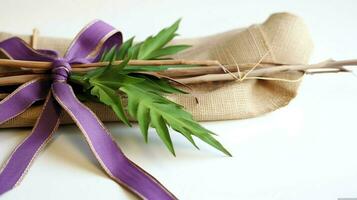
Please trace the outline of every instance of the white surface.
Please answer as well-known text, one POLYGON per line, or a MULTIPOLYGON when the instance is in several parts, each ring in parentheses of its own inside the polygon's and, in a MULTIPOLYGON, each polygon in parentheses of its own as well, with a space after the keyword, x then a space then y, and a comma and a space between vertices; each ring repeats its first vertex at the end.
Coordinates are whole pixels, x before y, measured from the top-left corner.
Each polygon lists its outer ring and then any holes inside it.
MULTIPOLYGON (((297 96, 289 105, 275 112, 249 120, 202 123, 208 128, 220 135, 219 140, 234 154, 233 158, 223 156, 211 148, 199 142, 202 151, 197 151, 177 133, 172 134, 177 154, 176 158, 170 154, 152 131, 149 144, 145 144, 137 128, 129 129, 120 124, 107 125, 128 157, 151 173, 181 199, 192 199, 301 200, 333 200, 344 197, 357 197, 357 136, 356 132, 357 104, 357 78, 350 74, 306 76, 297 96)), ((1 0, 0 13, 0 30, 22 33, 30 33, 33 27, 39 27, 42 35, 64 36, 73 37, 80 28, 94 18, 101 18, 120 28, 126 36, 136 35, 141 39, 170 24, 179 17, 184 17, 180 31, 184 37, 210 34, 263 21, 270 13, 280 11, 290 11, 303 17, 310 28, 316 46, 313 62, 332 57, 336 59, 357 58, 356 1, 248 1, 192 1, 188 0, 172 1, 155 0, 99 1, 82 1, 68 0, 52 2, 44 0, 40 1, 1 0)), ((55 138, 36 160, 20 186, 0 198, 8 200, 37 199, 109 199, 132 199, 133 197, 108 178, 98 166, 78 129, 74 127, 61 127, 55 138)), ((0 164, 4 161, 15 146, 29 133, 28 129, 0 130, 0 164)))

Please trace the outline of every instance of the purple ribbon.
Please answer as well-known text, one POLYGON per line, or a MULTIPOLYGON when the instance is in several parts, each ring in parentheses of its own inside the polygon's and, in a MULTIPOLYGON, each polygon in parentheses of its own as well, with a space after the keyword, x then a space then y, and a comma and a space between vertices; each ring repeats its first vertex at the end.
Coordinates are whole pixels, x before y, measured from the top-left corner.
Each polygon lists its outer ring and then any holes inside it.
POLYGON ((153 177, 135 164, 126 157, 111 136, 102 123, 92 111, 78 100, 75 95, 71 86, 66 82, 71 70, 71 64, 76 63, 84 63, 97 62, 105 49, 109 49, 116 45, 121 45, 122 41, 122 36, 120 32, 109 25, 101 21, 95 21, 83 29, 72 43, 64 57, 62 59, 55 50, 36 50, 31 48, 22 40, 16 37, 0 42, 0 50, 4 52, 10 59, 38 61, 45 61, 53 63, 52 74, 52 81, 38 79, 30 81, 22 85, 12 93, 0 102, 0 124, 5 122, 15 117, 23 112, 35 102, 41 100, 45 100, 42 112, 39 117, 31 133, 13 152, 0 171, 0 195, 10 190, 20 182, 38 153, 47 143, 59 125, 62 110, 68 113, 83 133, 92 151, 102 167, 105 171, 112 179, 132 192, 142 199, 176 199, 176 197, 172 194, 153 177))

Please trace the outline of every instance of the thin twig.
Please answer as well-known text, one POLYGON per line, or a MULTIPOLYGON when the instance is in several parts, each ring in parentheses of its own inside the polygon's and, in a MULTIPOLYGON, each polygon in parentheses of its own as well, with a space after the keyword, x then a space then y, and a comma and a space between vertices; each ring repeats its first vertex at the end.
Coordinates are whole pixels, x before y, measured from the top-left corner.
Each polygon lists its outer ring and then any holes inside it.
MULTIPOLYGON (((190 65, 207 66, 218 65, 219 63, 218 61, 212 60, 206 60, 202 61, 194 60, 130 60, 128 64, 129 65, 151 66, 172 65, 190 65)), ((5 59, 0 59, 0 66, 6 67, 19 68, 43 69, 51 69, 52 65, 52 62, 32 61, 15 60, 5 59)), ((70 66, 73 68, 85 68, 102 67, 106 66, 110 63, 108 62, 98 62, 94 63, 80 64, 74 64, 70 66)), ((116 61, 111 64, 116 65, 117 65, 121 63, 123 61, 116 61)))
MULTIPOLYGON (((163 71, 157 72, 160 74, 172 77, 182 77, 195 76, 209 74, 224 74, 228 72, 226 71, 232 72, 236 72, 240 71, 237 69, 244 70, 242 71, 250 69, 253 65, 254 64, 241 64, 240 63, 239 68, 235 65, 224 65, 224 69, 221 65, 219 66, 202 66, 186 68, 173 68, 163 71)), ((258 67, 265 67, 270 66, 272 65, 261 65, 258 67)))

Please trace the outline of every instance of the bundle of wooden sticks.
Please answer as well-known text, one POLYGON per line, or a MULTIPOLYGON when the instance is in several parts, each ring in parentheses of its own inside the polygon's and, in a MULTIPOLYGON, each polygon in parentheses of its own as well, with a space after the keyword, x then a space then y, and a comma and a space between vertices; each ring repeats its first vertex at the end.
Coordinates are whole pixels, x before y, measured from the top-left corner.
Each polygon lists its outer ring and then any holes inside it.
MULTIPOLYGON (((343 72, 349 72, 349 70, 344 67, 357 65, 357 59, 352 60, 343 60, 339 61, 331 60, 327 60, 319 63, 307 65, 293 65, 269 63, 252 63, 229 65, 223 65, 214 60, 152 60, 132 60, 128 63, 128 67, 133 66, 153 66, 188 65, 192 67, 177 67, 162 71, 156 72, 154 73, 168 77, 184 84, 196 84, 205 82, 224 81, 242 81, 246 79, 257 79, 266 77, 267 78, 276 73, 296 71, 301 71, 307 73, 320 73, 343 72)), ((0 59, 0 67, 16 68, 15 69, 7 72, 0 72, 0 86, 17 85, 24 83, 35 78, 48 78, 52 63, 48 62, 29 61, 0 59)), ((96 62, 98 63, 80 64, 72 64, 72 71, 77 72, 86 72, 95 68, 107 66, 109 62, 96 62)), ((114 61, 114 65, 122 63, 120 61, 114 61)))

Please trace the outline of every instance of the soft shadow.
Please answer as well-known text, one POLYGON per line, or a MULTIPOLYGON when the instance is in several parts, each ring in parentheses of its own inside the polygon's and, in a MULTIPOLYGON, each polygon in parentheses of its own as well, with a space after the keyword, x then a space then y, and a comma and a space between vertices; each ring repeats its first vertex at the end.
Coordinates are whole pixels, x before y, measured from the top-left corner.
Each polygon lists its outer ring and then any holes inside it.
MULTIPOLYGON (((66 126, 61 126, 57 132, 54 136, 53 140, 50 142, 53 143, 60 135, 58 134, 62 134, 71 135, 71 137, 66 137, 66 142, 69 142, 77 150, 87 158, 90 162, 94 166, 100 169, 104 172, 101 167, 99 163, 91 151, 89 146, 86 142, 84 136, 83 136, 78 128, 74 126, 70 125, 66 126)), ((60 159, 65 162, 72 164, 70 165, 75 165, 79 167, 93 172, 93 168, 90 167, 86 164, 81 163, 83 162, 78 162, 78 160, 76 156, 70 152, 64 149, 62 149, 66 147, 56 146, 58 145, 52 145, 52 149, 51 153, 57 158, 55 159, 60 159)), ((94 171, 97 175, 104 176, 103 173, 99 173, 98 171, 94 171)))

